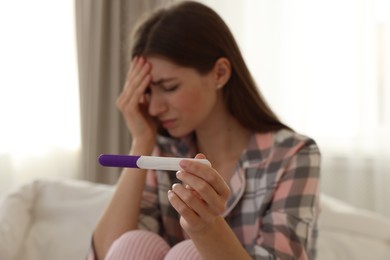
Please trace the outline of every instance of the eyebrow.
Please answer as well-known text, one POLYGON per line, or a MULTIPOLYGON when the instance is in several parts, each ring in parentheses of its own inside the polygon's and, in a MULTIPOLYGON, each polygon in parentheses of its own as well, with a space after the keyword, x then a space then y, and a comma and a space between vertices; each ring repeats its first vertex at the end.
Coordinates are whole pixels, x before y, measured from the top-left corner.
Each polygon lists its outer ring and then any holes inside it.
POLYGON ((167 82, 175 80, 177 78, 170 77, 172 78, 163 78, 156 81, 151 81, 151 85, 160 85, 167 82))

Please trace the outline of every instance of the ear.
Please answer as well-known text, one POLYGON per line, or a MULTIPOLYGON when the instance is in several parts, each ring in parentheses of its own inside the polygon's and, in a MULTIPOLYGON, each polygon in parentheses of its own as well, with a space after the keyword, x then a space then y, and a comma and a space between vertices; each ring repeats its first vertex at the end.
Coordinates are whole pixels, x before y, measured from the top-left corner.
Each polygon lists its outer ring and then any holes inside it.
POLYGON ((228 81, 229 81, 231 74, 231 65, 230 61, 226 58, 224 57, 220 57, 215 63, 213 70, 215 77, 216 88, 219 89, 220 89, 225 86, 228 81))

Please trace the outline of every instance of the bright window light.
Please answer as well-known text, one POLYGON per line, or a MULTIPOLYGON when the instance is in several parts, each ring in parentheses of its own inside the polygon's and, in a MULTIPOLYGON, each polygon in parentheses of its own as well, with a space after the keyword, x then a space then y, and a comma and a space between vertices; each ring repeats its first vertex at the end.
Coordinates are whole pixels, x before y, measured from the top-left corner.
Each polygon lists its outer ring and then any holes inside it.
POLYGON ((80 132, 79 105, 74 18, 74 10, 73 1, 61 1, 39 0, 31 1, 25 0, 23 1, 2 1, 0 5, 0 29, 1 33, 0 54, 0 68, 1 72, 0 81, 0 155, 5 153, 18 154, 41 154, 52 149, 69 149, 74 150, 80 148, 80 132))

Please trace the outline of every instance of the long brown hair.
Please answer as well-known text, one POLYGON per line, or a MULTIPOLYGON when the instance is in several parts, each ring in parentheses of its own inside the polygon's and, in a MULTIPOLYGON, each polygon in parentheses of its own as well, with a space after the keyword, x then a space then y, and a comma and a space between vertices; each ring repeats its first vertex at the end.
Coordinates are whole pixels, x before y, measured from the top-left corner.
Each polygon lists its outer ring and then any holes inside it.
POLYGON ((209 7, 197 2, 186 1, 167 8, 159 9, 141 21, 135 29, 133 34, 132 57, 143 55, 149 55, 156 54, 164 56, 179 65, 196 69, 200 73, 210 72, 218 58, 225 57, 230 61, 232 68, 231 77, 223 89, 224 100, 229 112, 247 129, 257 132, 265 132, 277 130, 288 127, 281 122, 270 108, 258 90, 254 81, 247 67, 237 44, 229 28, 217 13, 209 7))

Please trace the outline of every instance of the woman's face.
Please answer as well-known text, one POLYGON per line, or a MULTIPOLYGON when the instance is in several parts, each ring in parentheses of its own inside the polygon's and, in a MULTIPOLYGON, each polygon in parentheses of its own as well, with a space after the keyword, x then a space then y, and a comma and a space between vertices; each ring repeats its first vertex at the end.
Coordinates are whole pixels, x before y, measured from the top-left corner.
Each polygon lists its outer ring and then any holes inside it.
POLYGON ((215 78, 212 73, 201 75, 195 69, 179 66, 166 59, 159 57, 148 57, 147 60, 152 66, 151 72, 152 80, 150 91, 149 115, 157 118, 159 122, 169 133, 172 137, 181 137, 190 133, 207 125, 214 110, 217 98, 217 92, 215 78))

